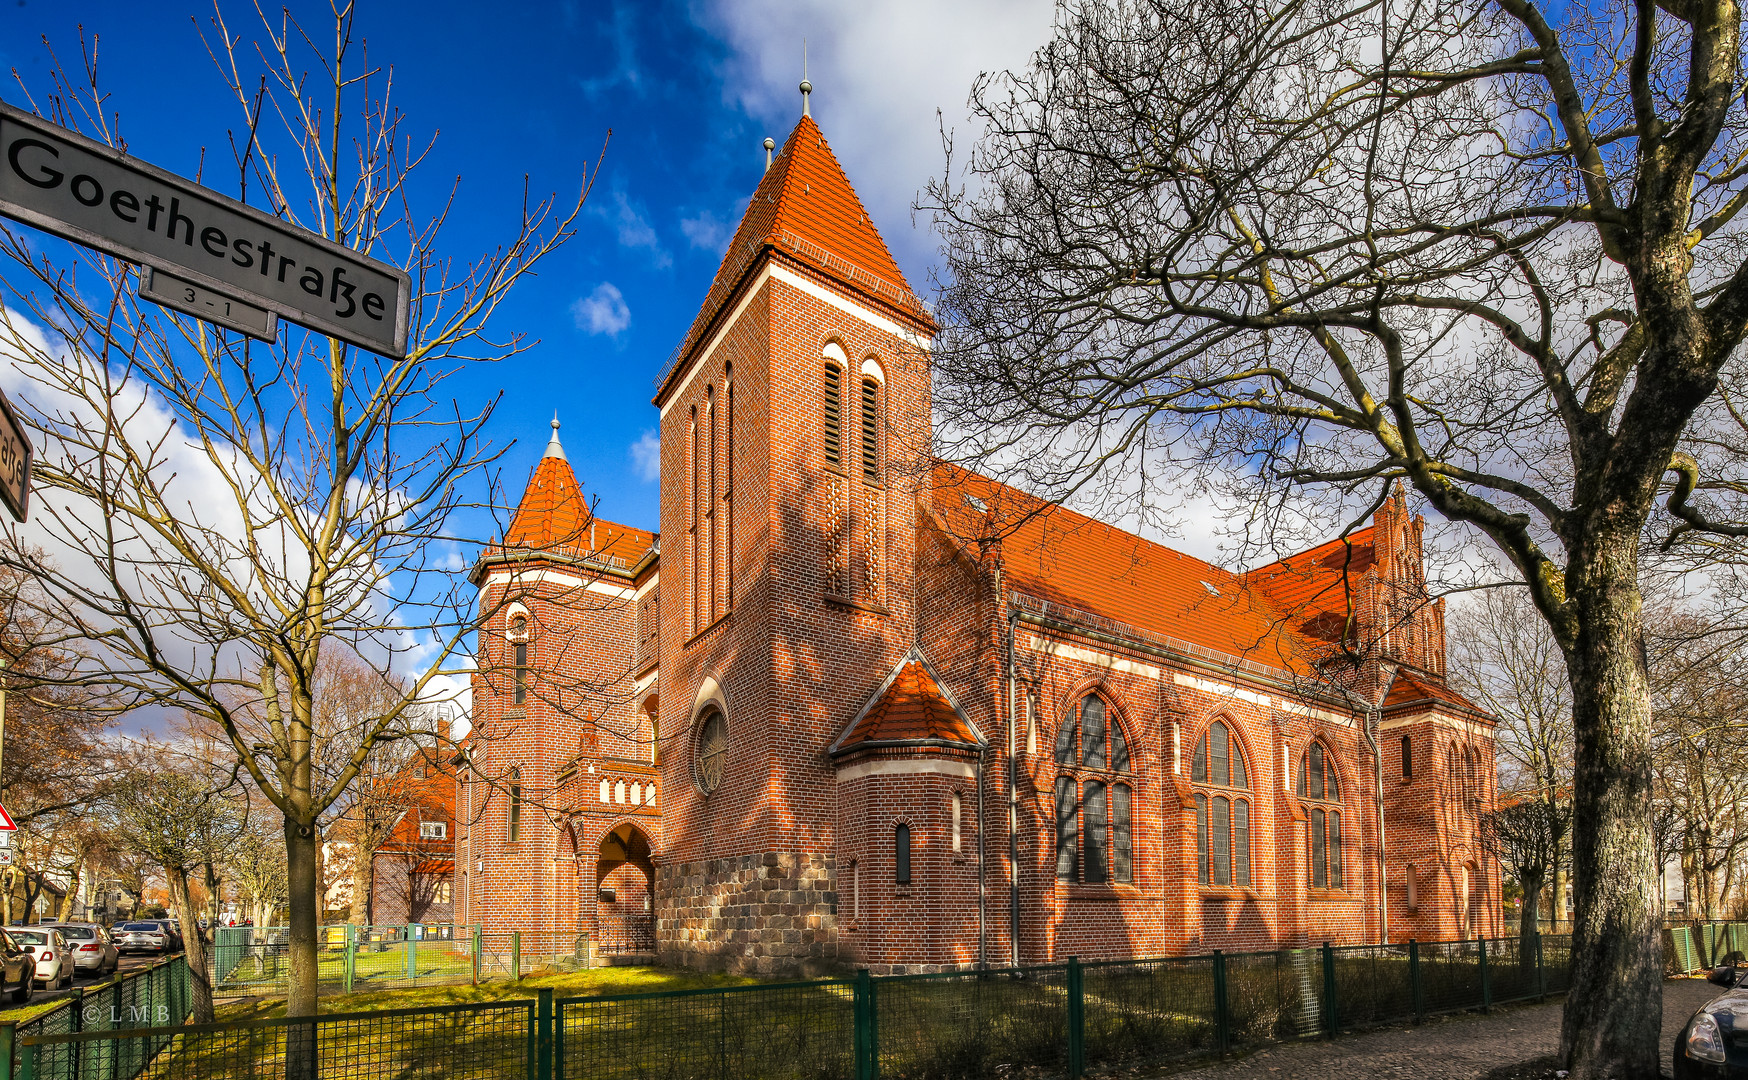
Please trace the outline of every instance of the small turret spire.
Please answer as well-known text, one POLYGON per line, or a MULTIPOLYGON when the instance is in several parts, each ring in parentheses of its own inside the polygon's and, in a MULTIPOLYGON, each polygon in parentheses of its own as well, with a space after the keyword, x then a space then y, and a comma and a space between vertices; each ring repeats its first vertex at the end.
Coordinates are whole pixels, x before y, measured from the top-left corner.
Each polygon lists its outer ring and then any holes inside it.
POLYGON ((810 95, 813 88, 807 77, 806 41, 804 37, 803 48, 803 77, 800 83, 799 88, 802 95, 803 109, 803 117, 810 117, 810 95))
POLYGON ((568 460, 559 438, 560 422, 555 411, 554 419, 550 422, 552 433, 542 458, 556 458, 560 460, 568 460))
POLYGON ((773 152, 775 148, 775 143, 774 139, 770 137, 766 137, 763 141, 763 145, 766 155, 765 170, 768 171, 773 162, 773 152))

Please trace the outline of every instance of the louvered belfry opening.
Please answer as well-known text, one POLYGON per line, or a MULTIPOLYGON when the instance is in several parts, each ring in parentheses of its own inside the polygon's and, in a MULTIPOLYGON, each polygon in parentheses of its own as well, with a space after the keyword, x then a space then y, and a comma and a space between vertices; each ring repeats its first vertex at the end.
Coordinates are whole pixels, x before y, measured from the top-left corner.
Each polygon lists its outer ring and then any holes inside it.
POLYGON ((842 459, 841 373, 835 364, 827 363, 824 368, 823 387, 823 430, 825 459, 831 466, 841 465, 842 459))
POLYGON ((878 449, 878 402, 879 384, 874 378, 863 378, 861 392, 861 449, 863 478, 870 483, 879 483, 880 467, 878 449))

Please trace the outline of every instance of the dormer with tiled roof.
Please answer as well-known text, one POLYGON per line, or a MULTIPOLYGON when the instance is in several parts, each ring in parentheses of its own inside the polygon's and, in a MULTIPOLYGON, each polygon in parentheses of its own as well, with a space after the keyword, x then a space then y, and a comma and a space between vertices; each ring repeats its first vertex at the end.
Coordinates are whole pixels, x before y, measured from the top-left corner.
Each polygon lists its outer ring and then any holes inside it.
POLYGON ((913 648, 895 667, 828 751, 832 758, 841 759, 866 750, 898 748, 913 752, 936 750, 976 751, 985 744, 982 736, 944 686, 920 651, 913 648))
POLYGON ((769 260, 778 260, 826 282, 924 338, 932 337, 937 327, 921 300, 915 295, 815 121, 804 114, 756 188, 696 318, 659 381, 656 404, 661 405, 701 345, 733 307, 733 302, 769 260))

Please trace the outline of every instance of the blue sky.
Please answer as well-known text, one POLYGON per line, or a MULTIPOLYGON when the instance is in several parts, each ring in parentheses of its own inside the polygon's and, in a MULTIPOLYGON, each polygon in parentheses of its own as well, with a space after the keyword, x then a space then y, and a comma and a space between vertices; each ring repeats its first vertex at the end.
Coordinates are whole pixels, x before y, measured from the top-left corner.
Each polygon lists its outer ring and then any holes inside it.
MULTIPOLYGON (((798 116, 802 39, 807 38, 815 114, 915 289, 926 290, 935 244, 908 211, 916 192, 942 168, 935 109, 966 139, 963 102, 979 70, 1016 67, 1049 36, 1050 4, 1037 0, 897 1, 879 6, 799 0, 526 4, 396 3, 364 1, 357 24, 374 63, 394 66, 396 99, 415 138, 437 134, 436 150, 426 167, 428 202, 459 175, 459 198, 439 251, 459 259, 473 258, 513 235, 525 174, 534 193, 573 192, 612 129, 604 167, 574 239, 498 312, 496 329, 523 331, 540 343, 508 363, 474 368, 451 386, 465 405, 504 392, 491 436, 517 442, 503 463, 513 498, 541 453, 555 408, 571 461, 606 518, 655 529, 656 487, 642 463, 653 449, 652 381, 692 319, 763 164, 762 138, 782 140, 798 116)), ((1 0, 7 6, 0 62, 38 96, 48 90, 45 35, 63 60, 77 62, 80 28, 98 34, 100 74, 133 155, 191 176, 202 160, 227 160, 226 135, 240 116, 200 42, 195 21, 210 29, 212 6, 187 0, 121 3, 1 0)), ((227 1, 222 9, 234 32, 259 37, 253 7, 227 1)), ((292 8, 313 32, 326 36, 327 6, 299 3, 292 8)), ((19 86, 8 80, 0 98, 24 106, 19 86)))

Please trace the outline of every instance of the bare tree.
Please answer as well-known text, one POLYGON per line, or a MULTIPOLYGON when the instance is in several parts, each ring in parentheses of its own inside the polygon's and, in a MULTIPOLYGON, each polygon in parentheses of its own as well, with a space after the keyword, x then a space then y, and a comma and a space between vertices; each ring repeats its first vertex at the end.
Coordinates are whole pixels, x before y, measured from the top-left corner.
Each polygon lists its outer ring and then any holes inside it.
POLYGON ((211 975, 207 962, 207 951, 190 891, 190 876, 243 833, 245 797, 233 773, 217 773, 198 767, 177 753, 149 748, 150 761, 143 757, 116 786, 114 797, 119 831, 126 843, 151 857, 165 872, 172 907, 183 923, 185 951, 193 989, 193 1023, 209 1023, 214 1021, 211 975))
MULTIPOLYGON (((467 408, 441 398, 446 377, 464 365, 506 360, 529 344, 516 334, 489 336, 486 327, 513 286, 570 236, 590 178, 572 205, 525 199, 501 247, 464 266, 441 255, 438 244, 453 200, 423 213, 413 180, 429 148, 413 141, 392 101, 392 74, 365 57, 349 3, 335 3, 324 31, 310 34, 289 15, 264 17, 252 45, 216 16, 206 44, 238 114, 230 145, 237 195, 330 240, 405 268, 412 281, 408 355, 379 357, 332 338, 293 329, 267 347, 136 301, 130 268, 93 256, 72 267, 17 232, 5 232, 0 258, 12 266, 0 286, 0 346, 34 384, 20 404, 39 441, 33 529, 63 560, 64 570, 17 546, 0 563, 35 577, 45 589, 44 616, 102 647, 63 678, 118 687, 132 702, 176 706, 221 731, 230 756, 282 817, 289 887, 290 1016, 315 1013, 321 825, 380 743, 417 729, 425 704, 454 690, 475 623, 472 589, 452 571, 457 507, 491 502, 484 471, 500 452, 481 439, 493 403, 467 408), (365 656, 402 691, 381 709, 327 743, 319 726, 320 663, 329 649, 365 656)), ((114 146, 125 147, 88 57, 80 79, 61 75, 41 111, 114 146)))
POLYGON ((1650 807, 1651 698, 1642 656, 1641 553, 1658 498, 1687 531, 1675 540, 1743 530, 1725 489, 1694 489, 1709 478, 1682 440, 1717 420, 1720 380, 1748 326, 1740 25, 1726 3, 1593 1, 1546 12, 1531 0, 1440 0, 1407 6, 1367 0, 1069 0, 1028 69, 977 83, 972 106, 985 131, 962 182, 951 170, 923 202, 944 237, 943 338, 935 359, 948 451, 1057 499, 1106 489, 1148 492, 1186 470, 1257 514, 1266 539, 1353 515, 1401 478, 1447 519, 1499 551, 1548 624, 1564 659, 1574 707, 1574 968, 1560 1052, 1575 1079, 1657 1076, 1661 962, 1650 807))
MULTIPOLYGON (((1471 596, 1454 608, 1448 623, 1449 675, 1454 685, 1500 722, 1495 734, 1501 789, 1510 799, 1536 801, 1549 809, 1537 812, 1550 820, 1552 808, 1569 803, 1572 788, 1573 744, 1570 684, 1561 651, 1546 623, 1523 589, 1493 589, 1471 596)), ((1567 829, 1560 829, 1547 862, 1551 905, 1550 918, 1556 928, 1566 909, 1567 829)))
POLYGON ((1502 806, 1483 816, 1483 837, 1486 845, 1521 886, 1524 896, 1520 922, 1520 956, 1533 960, 1533 941, 1539 930, 1539 905, 1542 891, 1549 883, 1565 845, 1565 839, 1570 827, 1570 804, 1563 800, 1546 800, 1533 793, 1523 798, 1502 798, 1502 806))

